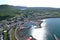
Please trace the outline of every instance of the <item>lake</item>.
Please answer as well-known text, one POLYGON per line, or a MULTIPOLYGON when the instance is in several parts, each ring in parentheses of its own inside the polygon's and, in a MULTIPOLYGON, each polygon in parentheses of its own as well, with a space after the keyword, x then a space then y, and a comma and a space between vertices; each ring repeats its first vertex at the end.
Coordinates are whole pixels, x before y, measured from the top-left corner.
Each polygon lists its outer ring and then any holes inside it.
POLYGON ((34 27, 38 27, 31 23, 27 23, 26 22, 25 27, 31 27, 29 29, 23 30, 23 32, 24 34, 33 36, 36 40, 55 40, 54 35, 55 34, 59 39, 60 37, 60 18, 50 18, 46 19, 40 20, 44 22, 41 23, 41 27, 43 28, 36 28, 34 27))

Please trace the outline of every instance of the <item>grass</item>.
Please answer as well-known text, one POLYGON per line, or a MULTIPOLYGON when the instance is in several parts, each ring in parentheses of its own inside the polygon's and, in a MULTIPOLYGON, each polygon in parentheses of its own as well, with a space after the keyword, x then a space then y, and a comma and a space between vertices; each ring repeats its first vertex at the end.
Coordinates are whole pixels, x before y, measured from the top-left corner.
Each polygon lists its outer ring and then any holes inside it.
POLYGON ((7 32, 3 32, 3 40, 8 40, 8 32, 6 31, 7 32))
POLYGON ((15 28, 12 28, 11 36, 12 40, 16 40, 15 35, 15 28))
MULTIPOLYGON (((15 35, 15 28, 12 28, 11 33, 11 40, 16 40, 15 35)), ((8 33, 5 29, 5 31, 3 31, 3 40, 8 40, 8 33)))

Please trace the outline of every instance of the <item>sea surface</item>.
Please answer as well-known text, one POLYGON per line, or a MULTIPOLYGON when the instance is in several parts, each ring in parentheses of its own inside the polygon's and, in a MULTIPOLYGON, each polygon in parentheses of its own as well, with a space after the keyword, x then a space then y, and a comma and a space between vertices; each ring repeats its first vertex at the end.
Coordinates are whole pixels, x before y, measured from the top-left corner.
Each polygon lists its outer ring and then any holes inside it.
POLYGON ((32 23, 27 23, 26 22, 25 27, 31 27, 29 29, 23 30, 23 33, 27 34, 25 35, 30 35, 37 40, 55 40, 54 35, 55 34, 59 39, 60 37, 60 18, 48 18, 46 19, 40 20, 44 22, 41 23, 41 27, 43 28, 36 28, 37 26, 32 23))

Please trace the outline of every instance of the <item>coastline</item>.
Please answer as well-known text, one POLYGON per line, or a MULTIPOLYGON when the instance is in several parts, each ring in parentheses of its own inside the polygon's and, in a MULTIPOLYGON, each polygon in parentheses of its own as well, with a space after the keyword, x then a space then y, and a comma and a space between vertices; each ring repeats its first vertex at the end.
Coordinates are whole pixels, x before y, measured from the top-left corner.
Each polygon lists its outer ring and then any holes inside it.
MULTIPOLYGON (((19 27, 18 26, 15 30, 15 35, 16 39, 21 40, 26 40, 27 36, 26 35, 23 37, 24 36, 20 37, 19 36, 19 32, 22 32, 22 30, 27 29, 29 28, 25 28, 22 26, 19 27), (22 27, 23 27, 23 28, 22 29, 22 27)), ((40 20, 36 21, 37 20, 33 21, 24 21, 24 24, 27 23, 31 22, 35 24, 37 27, 35 28, 42 28, 41 25, 42 22, 44 22, 40 20)))

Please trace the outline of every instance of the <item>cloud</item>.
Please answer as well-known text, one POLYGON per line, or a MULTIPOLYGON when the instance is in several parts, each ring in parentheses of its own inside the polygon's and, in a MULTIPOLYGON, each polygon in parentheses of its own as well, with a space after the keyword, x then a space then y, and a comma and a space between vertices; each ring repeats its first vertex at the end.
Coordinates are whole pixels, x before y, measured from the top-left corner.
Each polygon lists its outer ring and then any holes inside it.
POLYGON ((60 0, 9 0, 8 4, 12 5, 16 5, 25 6, 33 7, 34 6, 47 7, 60 7, 60 0))
POLYGON ((7 4, 8 2, 8 0, 0 0, 0 4, 7 4))

